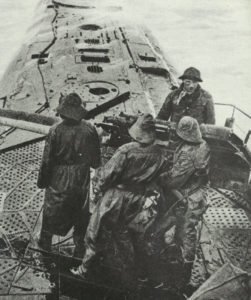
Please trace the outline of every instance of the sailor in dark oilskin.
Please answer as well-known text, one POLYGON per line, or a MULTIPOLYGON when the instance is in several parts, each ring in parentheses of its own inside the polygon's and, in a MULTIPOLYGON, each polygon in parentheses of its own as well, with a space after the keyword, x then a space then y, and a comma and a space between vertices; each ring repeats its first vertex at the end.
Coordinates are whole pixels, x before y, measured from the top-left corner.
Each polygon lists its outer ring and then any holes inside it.
POLYGON ((103 196, 98 203, 92 216, 86 233, 85 240, 86 251, 81 265, 76 269, 71 270, 74 275, 82 275, 86 274, 93 259, 100 250, 100 242, 103 230, 107 230, 112 232, 113 239, 119 244, 124 244, 124 257, 127 257, 127 266, 130 260, 131 265, 135 265, 135 243, 133 237, 142 235, 147 227, 153 220, 156 215, 154 208, 154 203, 158 197, 156 191, 153 187, 156 180, 165 168, 166 160, 162 154, 162 150, 155 142, 155 131, 153 117, 148 114, 139 117, 135 124, 130 128, 129 134, 135 141, 122 146, 116 151, 114 155, 102 169, 98 184, 98 189, 102 192, 103 196))
POLYGON ((179 77, 182 81, 182 83, 179 88, 171 92, 167 97, 157 116, 158 119, 169 120, 173 122, 178 123, 180 119, 184 116, 190 116, 196 119, 200 125, 201 123, 208 124, 215 124, 215 118, 214 105, 212 97, 208 92, 201 88, 198 82, 202 82, 200 71, 195 68, 191 67, 184 71, 183 75, 179 77))
MULTIPOLYGON (((179 122, 176 131, 180 141, 173 158, 173 166, 169 171, 161 175, 162 185, 166 187, 170 190, 178 191, 182 202, 181 208, 184 213, 180 213, 177 215, 176 226, 176 234, 177 242, 181 245, 183 260, 188 273, 187 276, 190 277, 190 273, 195 254, 197 235, 196 227, 206 208, 206 202, 203 187, 207 182, 208 166, 209 168, 210 150, 206 142, 202 138, 198 122, 193 117, 185 116, 179 122)), ((167 218, 163 217, 163 223, 168 222, 167 218)))
POLYGON ((86 111, 82 106, 82 102, 80 98, 77 94, 73 93, 66 96, 61 97, 57 111, 63 120, 51 128, 47 136, 37 184, 39 188, 46 189, 45 194, 41 236, 38 244, 42 249, 50 250, 53 235, 65 236, 74 225, 73 239, 76 246, 76 251, 83 246, 83 239, 89 219, 88 200, 90 177, 90 167, 97 168, 100 163, 100 148, 99 139, 95 127, 83 120, 86 111))

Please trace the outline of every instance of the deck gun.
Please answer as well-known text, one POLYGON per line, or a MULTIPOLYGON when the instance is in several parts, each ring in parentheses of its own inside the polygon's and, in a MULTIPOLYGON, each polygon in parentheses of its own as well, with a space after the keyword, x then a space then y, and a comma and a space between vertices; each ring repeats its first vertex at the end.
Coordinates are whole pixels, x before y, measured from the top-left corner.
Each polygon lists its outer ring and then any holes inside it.
MULTIPOLYGON (((102 128, 105 133, 109 133, 109 138, 107 141, 107 145, 114 147, 118 147, 124 144, 133 141, 128 132, 129 128, 137 121, 138 115, 130 115, 122 112, 117 116, 104 116, 103 122, 95 123, 96 126, 102 128)), ((172 122, 156 119, 155 124, 157 139, 163 141, 167 141, 171 139, 171 138, 175 136, 175 131, 176 125, 172 122)))

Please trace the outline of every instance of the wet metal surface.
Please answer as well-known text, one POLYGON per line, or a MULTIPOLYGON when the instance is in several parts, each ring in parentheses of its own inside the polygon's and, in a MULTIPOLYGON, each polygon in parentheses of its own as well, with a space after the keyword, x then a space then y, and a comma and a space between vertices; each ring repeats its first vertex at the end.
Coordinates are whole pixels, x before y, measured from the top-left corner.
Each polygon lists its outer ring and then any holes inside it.
POLYGON ((0 295, 33 294, 44 294, 51 292, 51 284, 44 271, 39 270, 37 262, 35 258, 29 255, 28 247, 36 237, 39 226, 39 218, 43 203, 43 192, 39 190, 36 185, 37 174, 39 163, 41 158, 44 142, 38 142, 20 148, 14 149, 0 155, 1 175, 0 174, 1 185, 0 183, 1 194, 4 194, 4 199, 2 198, 0 217, 0 240, 1 244, 0 253, 0 279, 0 295))
POLYGON ((210 188, 206 191, 209 207, 204 215, 200 233, 199 250, 194 265, 192 280, 192 283, 197 286, 201 284, 205 279, 217 270, 222 265, 227 262, 230 262, 234 265, 250 273, 251 271, 251 227, 250 216, 245 210, 240 208, 236 205, 236 201, 241 203, 239 194, 232 191, 221 189, 220 192, 214 189, 210 188))

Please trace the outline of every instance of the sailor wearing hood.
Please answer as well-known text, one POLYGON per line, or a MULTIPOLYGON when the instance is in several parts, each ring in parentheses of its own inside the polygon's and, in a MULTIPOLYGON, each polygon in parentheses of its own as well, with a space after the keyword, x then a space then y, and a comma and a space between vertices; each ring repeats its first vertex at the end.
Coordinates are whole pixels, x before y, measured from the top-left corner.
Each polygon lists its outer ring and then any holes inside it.
POLYGON ((190 116, 196 119, 200 125, 201 123, 208 124, 215 124, 215 117, 214 106, 212 96, 199 85, 199 82, 202 82, 200 71, 195 68, 191 67, 184 71, 183 75, 179 77, 182 81, 182 83, 179 88, 171 92, 167 97, 163 105, 158 114, 157 119, 168 120, 170 119, 173 122, 178 123, 180 119, 184 116, 190 116))
MULTIPOLYGON (((181 247, 187 275, 185 276, 190 277, 191 269, 195 254, 197 235, 196 227, 206 208, 206 204, 203 187, 207 182, 208 166, 209 168, 210 150, 205 140, 203 140, 198 122, 193 118, 185 115, 178 124, 176 132, 180 140, 179 144, 175 151, 173 159, 173 166, 171 170, 161 175, 162 185, 170 190, 174 190, 182 202, 182 209, 183 213, 177 216, 176 227, 176 241, 181 247), (185 204, 185 212, 184 209, 183 204, 185 204)), ((168 222, 164 215, 163 223, 168 222)))
POLYGON ((100 241, 103 233, 107 231, 112 232, 113 242, 118 245, 124 244, 123 256, 128 258, 124 265, 135 267, 135 245, 133 236, 143 234, 145 229, 153 220, 156 215, 152 206, 154 203, 153 198, 158 195, 153 190, 151 195, 151 187, 165 168, 166 161, 161 149, 155 142, 155 130, 153 117, 148 114, 139 117, 135 124, 129 130, 129 134, 135 141, 122 146, 118 149, 110 160, 102 169, 98 184, 98 188, 103 195, 92 214, 85 238, 86 251, 82 263, 79 268, 71 271, 78 276, 86 273, 93 259, 100 250, 100 241))
POLYGON ((77 94, 73 93, 61 98, 57 110, 63 121, 51 127, 46 141, 37 184, 39 188, 46 189, 45 194, 43 216, 41 234, 39 242, 39 246, 44 249, 50 250, 53 234, 65 236, 72 227, 74 227, 73 239, 77 249, 75 253, 77 256, 82 255, 77 251, 81 251, 81 243, 83 247, 83 238, 89 219, 88 203, 86 203, 88 197, 90 178, 90 167, 97 168, 100 163, 100 150, 99 139, 95 127, 83 120, 86 110, 81 106, 82 102, 80 98, 77 94))

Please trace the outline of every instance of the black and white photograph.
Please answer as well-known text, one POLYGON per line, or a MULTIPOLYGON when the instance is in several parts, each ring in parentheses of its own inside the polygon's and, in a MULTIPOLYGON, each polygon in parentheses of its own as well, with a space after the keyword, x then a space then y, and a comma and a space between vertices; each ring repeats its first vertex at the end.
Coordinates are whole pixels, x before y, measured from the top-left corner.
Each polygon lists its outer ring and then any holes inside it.
POLYGON ((251 0, 0 0, 0 300, 251 300, 251 50, 251 0))

